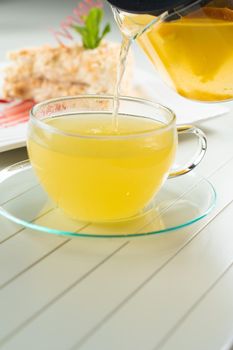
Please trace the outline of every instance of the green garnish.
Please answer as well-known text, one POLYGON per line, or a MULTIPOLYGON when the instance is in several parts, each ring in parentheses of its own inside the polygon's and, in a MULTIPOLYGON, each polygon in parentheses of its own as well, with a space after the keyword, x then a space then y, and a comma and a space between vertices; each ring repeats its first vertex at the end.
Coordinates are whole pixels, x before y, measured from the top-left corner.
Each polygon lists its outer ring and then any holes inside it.
POLYGON ((84 26, 74 25, 73 26, 74 29, 81 35, 84 48, 89 49, 94 49, 98 47, 101 41, 106 34, 110 32, 110 24, 108 23, 104 28, 102 32, 102 34, 100 34, 100 26, 103 16, 103 10, 99 8, 92 8, 84 19, 84 26))

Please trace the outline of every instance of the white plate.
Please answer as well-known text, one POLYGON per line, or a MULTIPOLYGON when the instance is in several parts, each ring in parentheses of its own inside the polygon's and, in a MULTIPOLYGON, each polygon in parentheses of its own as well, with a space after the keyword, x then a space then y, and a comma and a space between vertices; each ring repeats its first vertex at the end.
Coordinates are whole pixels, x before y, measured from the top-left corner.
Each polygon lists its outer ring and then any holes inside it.
MULTIPOLYGON (((181 97, 171 90, 159 79, 154 72, 151 76, 148 72, 141 70, 136 70, 135 75, 135 84, 137 91, 141 91, 142 95, 147 98, 163 104, 172 109, 177 115, 177 124, 186 123, 191 123, 213 117, 219 116, 229 111, 228 108, 222 104, 208 104, 193 102, 181 97)), ((23 123, 16 126, 7 128, 0 128, 0 152, 1 152, 22 147, 26 145, 26 139, 27 123, 23 123)), ((1 69, 7 64, 3 62, 0 62, 0 97, 1 95, 1 89, 3 82, 3 73, 1 73, 1 69)))
MULTIPOLYGON (((26 145, 26 137, 27 123, 23 123, 16 126, 7 128, 0 128, 0 152, 4 152, 5 151, 22 147, 26 145)), ((0 99, 1 97, 1 90, 3 82, 3 74, 1 71, 6 65, 6 63, 2 62, 0 62, 0 99)), ((1 111, 1 104, 0 106, 0 113, 1 111)))

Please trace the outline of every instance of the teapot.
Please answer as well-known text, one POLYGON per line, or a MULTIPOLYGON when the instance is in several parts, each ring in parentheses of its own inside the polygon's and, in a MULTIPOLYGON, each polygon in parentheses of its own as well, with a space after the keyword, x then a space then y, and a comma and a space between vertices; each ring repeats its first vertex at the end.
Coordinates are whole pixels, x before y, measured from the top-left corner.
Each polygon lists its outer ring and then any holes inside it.
POLYGON ((184 97, 194 100, 209 102, 227 101, 233 99, 233 0, 136 0, 109 0, 112 6, 115 19, 123 34, 135 40, 153 64, 166 83, 178 93, 184 97))

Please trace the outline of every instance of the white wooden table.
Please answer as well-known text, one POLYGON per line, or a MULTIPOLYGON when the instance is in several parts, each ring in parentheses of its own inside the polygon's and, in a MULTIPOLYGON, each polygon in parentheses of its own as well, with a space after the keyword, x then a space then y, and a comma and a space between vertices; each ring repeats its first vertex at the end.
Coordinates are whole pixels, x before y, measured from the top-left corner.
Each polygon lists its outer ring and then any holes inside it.
MULTIPOLYGON (((0 349, 9 350, 72 350, 76 349, 95 350, 226 350, 231 348, 233 339, 233 169, 233 113, 201 123, 198 125, 206 131, 208 138, 208 153, 197 171, 209 179, 215 187, 218 195, 217 206, 207 218, 196 224, 175 232, 146 238, 130 239, 91 239, 81 238, 69 239, 62 237, 52 236, 22 228, 0 217, 0 349)), ((0 154, 0 168, 26 157, 25 149, 0 154)))

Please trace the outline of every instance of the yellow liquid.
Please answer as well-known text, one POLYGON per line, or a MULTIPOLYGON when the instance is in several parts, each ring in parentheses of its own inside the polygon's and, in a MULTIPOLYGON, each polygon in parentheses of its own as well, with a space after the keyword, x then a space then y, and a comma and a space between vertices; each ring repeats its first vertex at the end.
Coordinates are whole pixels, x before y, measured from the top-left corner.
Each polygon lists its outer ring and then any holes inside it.
POLYGON ((165 179, 174 160, 177 140, 174 124, 167 128, 160 122, 147 118, 118 115, 118 130, 114 131, 112 124, 112 115, 96 114, 84 114, 73 116, 67 116, 48 119, 47 124, 65 132, 89 137, 68 136, 43 130, 32 124, 30 125, 28 145, 29 156, 33 167, 41 183, 49 195, 70 217, 86 221, 101 222, 105 221, 118 220, 136 215, 148 204, 154 195, 158 191, 165 179))
MULTIPOLYGON (((149 29, 136 39, 168 84, 175 88, 179 94, 191 99, 207 101, 217 101, 231 99, 233 94, 233 21, 205 17, 201 18, 188 18, 184 17, 174 21, 155 24, 149 29)), ((143 16, 144 23, 151 21, 151 17, 143 16)))

